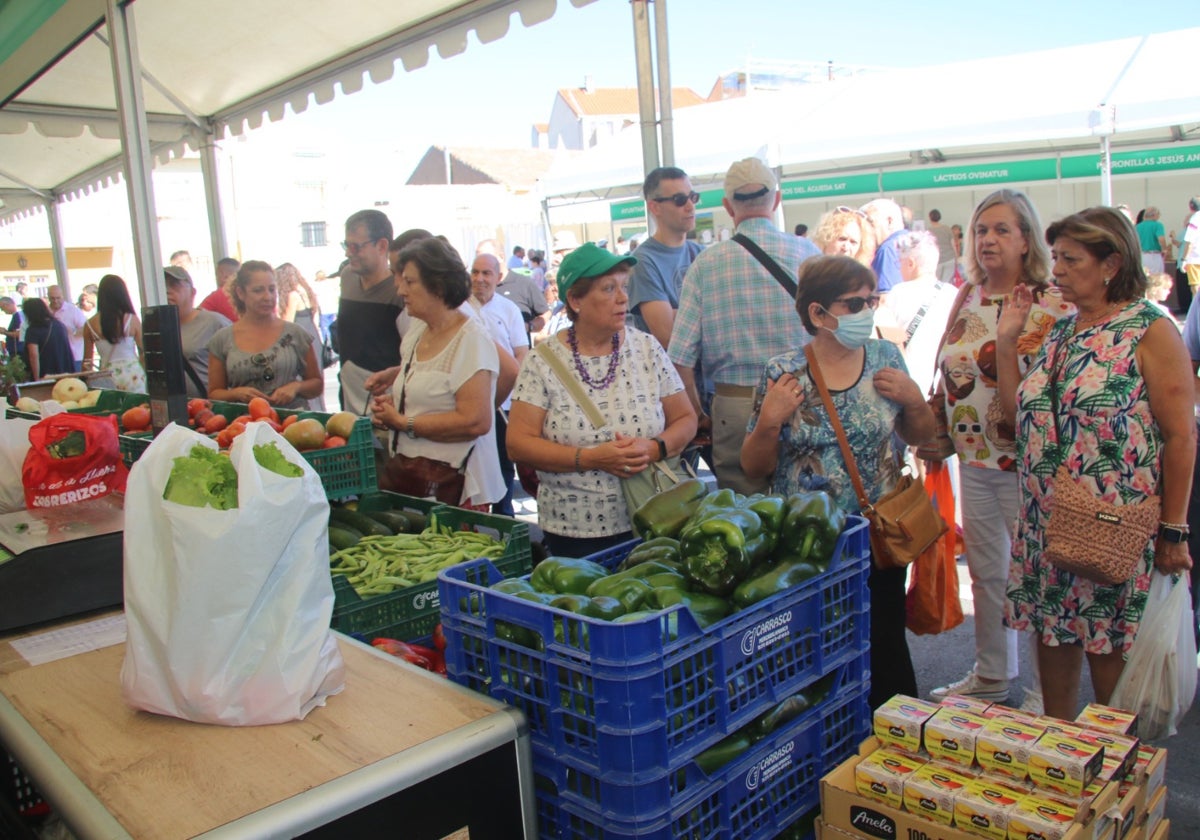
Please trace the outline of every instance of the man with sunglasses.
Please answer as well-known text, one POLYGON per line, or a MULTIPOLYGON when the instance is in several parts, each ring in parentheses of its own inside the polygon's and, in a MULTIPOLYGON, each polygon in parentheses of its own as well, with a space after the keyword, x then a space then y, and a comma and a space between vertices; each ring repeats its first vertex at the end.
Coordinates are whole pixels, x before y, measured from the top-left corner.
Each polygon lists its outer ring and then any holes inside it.
POLYGON ((399 365, 400 332, 396 323, 403 309, 403 299, 398 296, 388 258, 388 251, 393 232, 391 222, 382 211, 369 209, 355 212, 346 220, 343 247, 348 263, 340 272, 341 290, 337 323, 341 364, 339 374, 341 404, 343 409, 361 415, 366 414, 370 399, 365 380, 372 374, 399 365))
POLYGON ((654 221, 655 231, 634 251, 637 261, 629 280, 629 324, 655 337, 665 349, 669 343, 677 309, 684 276, 702 247, 699 242, 686 238, 696 227, 695 213, 701 197, 693 190, 688 174, 678 167, 659 167, 650 172, 644 181, 643 192, 650 218, 654 221))
MULTIPOLYGON (((712 430, 713 468, 719 486, 743 493, 766 492, 768 480, 750 480, 741 469, 740 452, 753 406, 755 390, 768 359, 807 343, 810 338, 795 311, 795 301, 765 266, 740 242, 733 240, 714 243, 697 256, 685 276, 668 351, 700 418, 700 431, 712 430), (710 417, 705 411, 693 368, 701 361, 707 378, 714 383, 710 417)), ((775 173, 758 158, 748 158, 734 163, 725 176, 723 206, 733 220, 737 231, 775 261, 790 278, 796 278, 801 262, 820 253, 812 241, 780 231, 774 219, 781 200, 775 173)))

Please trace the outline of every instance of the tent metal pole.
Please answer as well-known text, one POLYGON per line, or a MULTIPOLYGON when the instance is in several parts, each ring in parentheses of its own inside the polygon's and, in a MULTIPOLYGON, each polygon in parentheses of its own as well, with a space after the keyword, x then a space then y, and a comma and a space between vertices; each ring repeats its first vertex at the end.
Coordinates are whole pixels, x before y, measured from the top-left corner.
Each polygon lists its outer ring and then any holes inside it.
POLYGON ((674 166, 673 114, 672 89, 670 74, 667 17, 667 0, 654 0, 655 10, 655 36, 657 71, 659 94, 659 127, 662 153, 661 157, 663 166, 674 166))
POLYGON ((165 285, 161 275, 161 254, 157 236, 157 218, 153 191, 148 132, 141 83, 140 65, 132 14, 133 7, 116 0, 107 0, 107 19, 109 30, 110 52, 118 112, 124 171, 130 209, 135 261, 138 273, 138 284, 143 306, 166 305, 165 285))
POLYGON ((214 134, 210 131, 203 135, 198 144, 212 251, 213 266, 221 259, 229 255, 223 220, 216 154, 216 139, 214 134))
MULTIPOLYGON (((650 24, 647 7, 649 0, 631 0, 634 30, 635 61, 637 77, 638 97, 643 159, 644 175, 657 168, 660 164, 654 97, 654 86, 650 24)), ((584 148, 587 144, 584 137, 584 148)))
POLYGON ((56 274, 65 299, 69 301, 73 300, 69 281, 67 256, 63 236, 61 218, 56 201, 52 198, 44 203, 51 242, 52 255, 56 274))
POLYGON ((1101 138, 1100 172, 1101 206, 1112 206, 1111 150, 1110 145, 1110 136, 1106 134, 1101 138))

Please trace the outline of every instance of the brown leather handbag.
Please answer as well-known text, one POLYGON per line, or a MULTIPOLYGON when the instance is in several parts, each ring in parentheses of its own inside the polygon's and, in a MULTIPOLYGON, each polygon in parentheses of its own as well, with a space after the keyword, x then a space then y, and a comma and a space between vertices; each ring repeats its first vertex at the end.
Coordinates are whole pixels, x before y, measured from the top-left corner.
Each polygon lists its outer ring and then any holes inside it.
POLYGON ((456 467, 449 463, 421 456, 412 457, 397 453, 387 460, 379 479, 380 489, 418 498, 432 498, 445 504, 460 505, 465 484, 465 458, 462 466, 456 467))
POLYGON ((868 498, 851 448, 811 346, 804 347, 810 370, 828 414, 864 517, 868 519, 872 555, 875 565, 882 569, 903 567, 912 563, 948 530, 948 526, 936 510, 922 483, 907 474, 901 476, 895 487, 872 504, 868 498))

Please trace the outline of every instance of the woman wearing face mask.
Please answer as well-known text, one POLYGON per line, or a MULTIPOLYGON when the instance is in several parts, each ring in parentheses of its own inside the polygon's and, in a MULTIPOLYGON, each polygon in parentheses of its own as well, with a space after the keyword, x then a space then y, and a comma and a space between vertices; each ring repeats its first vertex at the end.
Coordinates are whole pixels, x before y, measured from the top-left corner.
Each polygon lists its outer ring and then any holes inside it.
MULTIPOLYGON (((822 256, 805 261, 799 272, 796 308, 807 332, 813 336, 811 346, 848 439, 871 502, 892 489, 901 475, 903 443, 917 444, 933 436, 935 420, 919 388, 909 376, 899 349, 891 342, 872 339, 874 310, 879 303, 872 270, 845 256, 822 256)), ((810 372, 804 350, 800 348, 769 360, 757 392, 756 406, 741 453, 742 468, 751 479, 772 476, 771 492, 785 494, 823 485, 847 513, 858 513, 860 506, 831 423, 810 372)), ((916 680, 905 636, 905 568, 881 570, 871 567, 871 708, 897 693, 916 694, 916 680)))

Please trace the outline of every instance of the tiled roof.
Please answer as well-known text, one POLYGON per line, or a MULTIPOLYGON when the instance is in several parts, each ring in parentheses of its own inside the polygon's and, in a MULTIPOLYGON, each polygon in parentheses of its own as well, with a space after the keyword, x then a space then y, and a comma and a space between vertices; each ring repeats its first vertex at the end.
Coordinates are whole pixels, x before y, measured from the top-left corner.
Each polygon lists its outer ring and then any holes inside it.
MULTIPOLYGON (((493 183, 502 184, 517 192, 527 191, 533 188, 537 180, 545 174, 557 156, 574 153, 561 150, 554 151, 530 148, 490 148, 452 147, 448 149, 452 162, 452 168, 457 169, 464 167, 477 175, 471 179, 476 183, 493 183)), ((407 184, 422 184, 445 183, 443 156, 447 150, 441 146, 431 146, 408 180, 407 184), (432 159, 436 160, 436 165, 428 167, 424 164, 432 159), (420 177, 422 172, 435 174, 420 177)))
MULTIPOLYGON (((589 91, 582 88, 560 88, 558 93, 577 116, 594 115, 634 115, 638 113, 637 88, 594 88, 589 91)), ((672 89, 672 106, 677 109, 702 104, 706 100, 689 88, 677 87, 672 89)))

